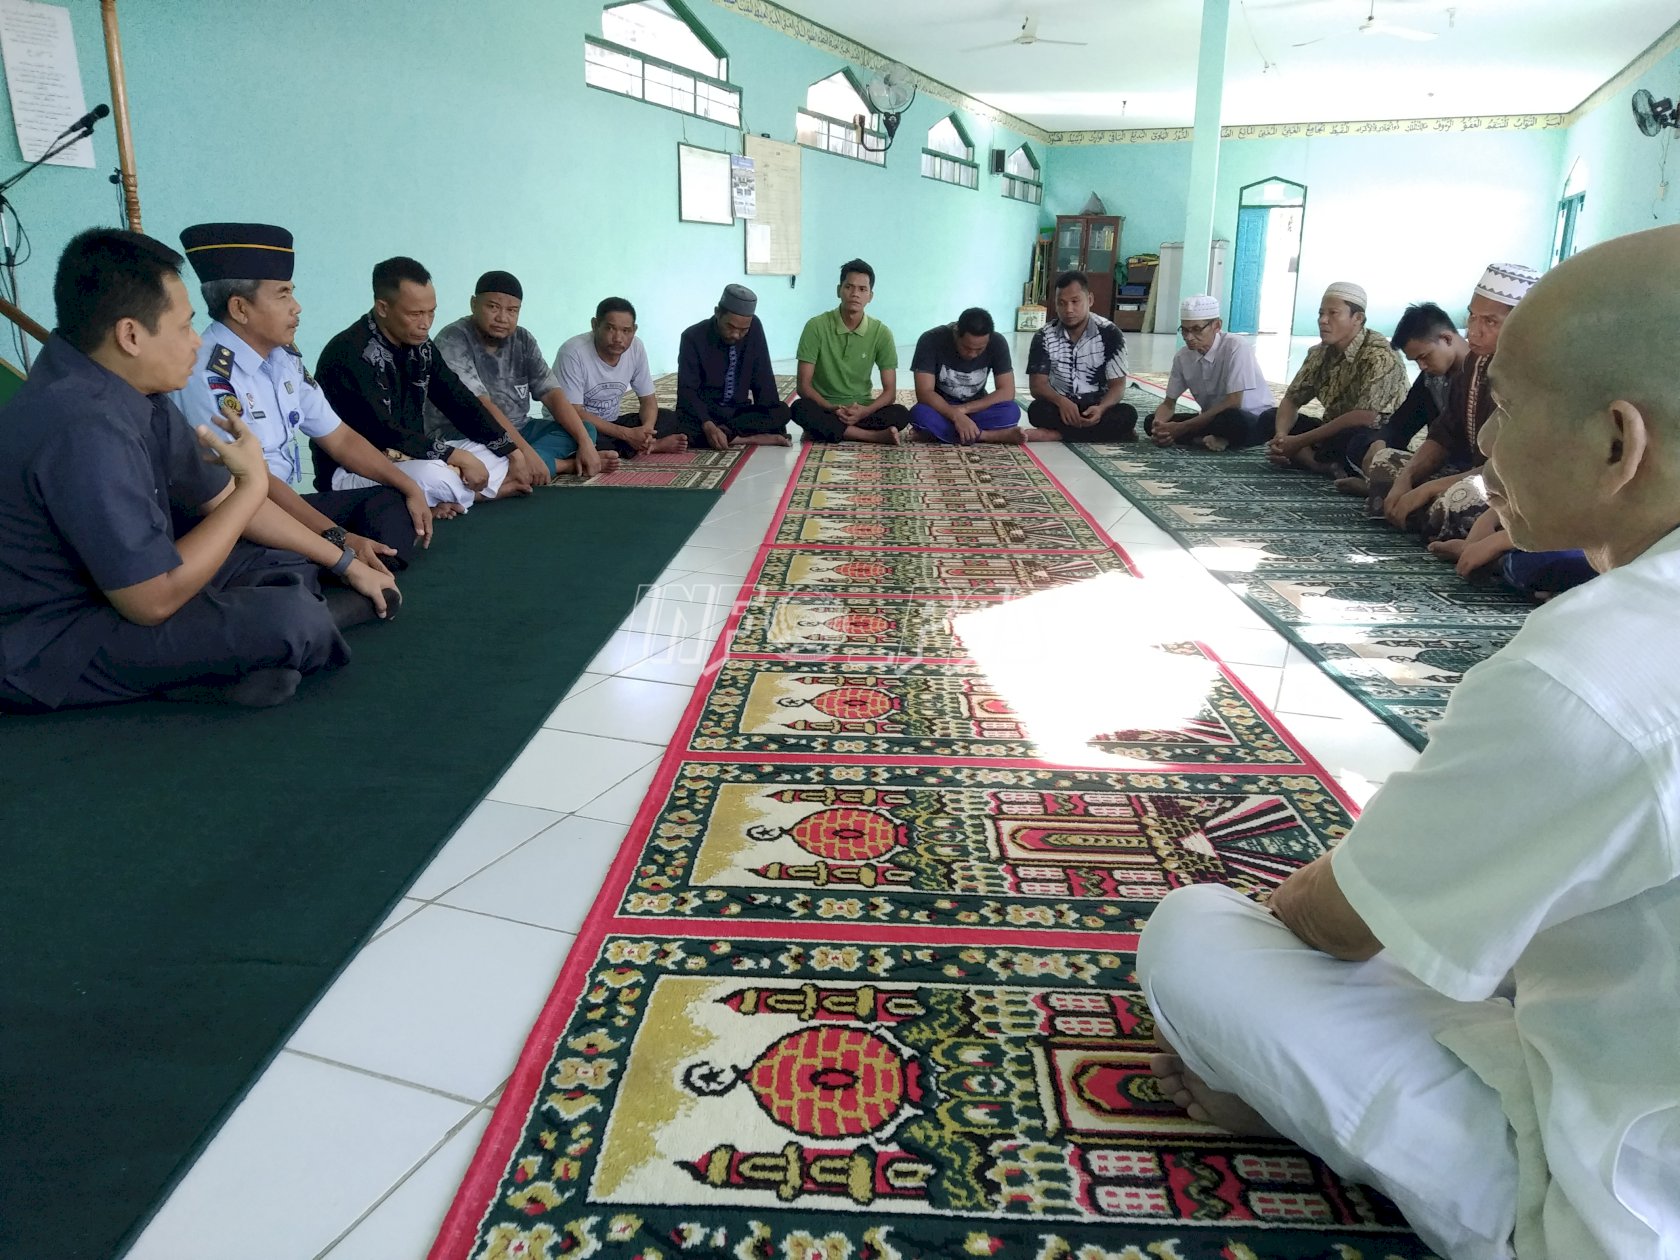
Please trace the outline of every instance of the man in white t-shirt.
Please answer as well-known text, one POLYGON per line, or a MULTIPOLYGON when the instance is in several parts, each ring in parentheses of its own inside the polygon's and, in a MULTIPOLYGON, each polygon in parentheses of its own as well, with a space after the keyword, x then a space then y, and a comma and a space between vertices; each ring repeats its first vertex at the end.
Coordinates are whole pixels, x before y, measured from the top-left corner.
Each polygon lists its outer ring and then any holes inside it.
POLYGON ((1198 1118, 1238 1132, 1274 1129, 1315 1152, 1340 1173, 1386 1192, 1429 1245, 1453 1260, 1517 1256, 1566 1260, 1666 1260, 1680 1255, 1680 617, 1680 363, 1669 342, 1680 319, 1680 288, 1651 278, 1680 275, 1680 226, 1615 238, 1556 267, 1509 317, 1489 379, 1498 407, 1480 432, 1490 504, 1521 549, 1583 549, 1601 576, 1537 609, 1507 647, 1465 675, 1414 770, 1391 778, 1338 849, 1290 876, 1262 907, 1219 885, 1179 889, 1159 905, 1140 942, 1137 975, 1154 1011, 1163 1052, 1151 1063, 1163 1091, 1198 1118))
POLYGON ((686 450, 689 442, 677 429, 675 412, 659 407, 644 345, 636 335, 636 310, 626 298, 610 297, 599 302, 589 333, 577 335, 562 344, 552 366, 565 397, 586 424, 591 425, 626 459, 645 453, 671 453, 686 450), (637 414, 619 414, 625 394, 633 390, 640 403, 637 414))

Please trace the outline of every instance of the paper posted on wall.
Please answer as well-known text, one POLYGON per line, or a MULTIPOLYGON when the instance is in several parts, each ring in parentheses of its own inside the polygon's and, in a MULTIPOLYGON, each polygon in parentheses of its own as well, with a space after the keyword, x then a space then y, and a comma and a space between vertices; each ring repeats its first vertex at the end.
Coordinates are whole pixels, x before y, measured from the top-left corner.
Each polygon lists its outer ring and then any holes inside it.
MULTIPOLYGON (((36 161, 86 110, 69 8, 27 0, 0 0, 0 48, 19 145, 25 161, 36 161)), ((84 138, 49 160, 55 165, 94 167, 93 143, 84 138)))
POLYGON ((756 218, 756 192, 754 162, 752 158, 732 154, 730 161, 733 207, 735 219, 750 220, 756 218))
POLYGON ((752 222, 747 222, 746 230, 747 260, 749 264, 767 265, 772 257, 773 234, 770 224, 752 222))

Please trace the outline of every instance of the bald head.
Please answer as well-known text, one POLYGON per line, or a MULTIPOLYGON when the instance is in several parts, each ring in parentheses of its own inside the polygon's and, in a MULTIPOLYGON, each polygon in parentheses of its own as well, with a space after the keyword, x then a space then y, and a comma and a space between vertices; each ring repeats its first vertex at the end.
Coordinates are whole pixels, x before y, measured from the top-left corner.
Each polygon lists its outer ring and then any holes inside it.
POLYGON ((1654 282, 1654 278, 1680 276, 1680 227, 1665 227, 1616 238, 1572 257, 1546 275, 1508 316, 1500 344, 1500 357, 1508 370, 1517 368, 1583 415, 1622 398, 1642 408, 1647 418, 1680 438, 1680 357, 1673 349, 1674 330, 1680 327, 1680 285, 1654 282))
POLYGON ((1480 433, 1489 499, 1517 546, 1529 551, 1582 549, 1601 571, 1629 561, 1680 523, 1680 358, 1672 351, 1673 330, 1680 325, 1680 289, 1666 279, 1680 274, 1680 225, 1620 237, 1575 256, 1544 277, 1515 308, 1505 324, 1488 377, 1498 408, 1480 433))

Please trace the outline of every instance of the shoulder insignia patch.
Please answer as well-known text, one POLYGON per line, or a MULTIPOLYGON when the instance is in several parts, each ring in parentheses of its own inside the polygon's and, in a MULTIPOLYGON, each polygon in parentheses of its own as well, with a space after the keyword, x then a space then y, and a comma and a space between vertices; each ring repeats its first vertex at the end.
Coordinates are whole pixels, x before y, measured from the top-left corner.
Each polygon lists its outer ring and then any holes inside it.
MULTIPOLYGON (((304 362, 301 352, 294 343, 290 343, 284 348, 298 360, 298 368, 302 375, 304 382, 311 388, 317 387, 316 382, 304 362)), ((291 385, 288 383, 288 393, 291 385)))
POLYGON ((210 373, 225 378, 230 377, 234 361, 234 353, 232 349, 224 345, 217 343, 208 361, 207 368, 210 373))
POLYGON ((234 418, 242 417, 244 413, 244 406, 232 384, 225 376, 207 373, 207 380, 212 400, 222 415, 234 418))

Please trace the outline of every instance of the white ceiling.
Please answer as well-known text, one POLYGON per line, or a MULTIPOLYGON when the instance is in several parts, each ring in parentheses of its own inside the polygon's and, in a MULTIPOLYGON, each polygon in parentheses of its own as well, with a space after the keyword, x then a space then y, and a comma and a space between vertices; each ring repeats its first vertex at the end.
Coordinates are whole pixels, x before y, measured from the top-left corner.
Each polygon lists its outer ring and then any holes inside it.
MULTIPOLYGON (((1294 122, 1568 112, 1666 32, 1677 19, 1675 0, 1374 0, 1378 21, 1440 33, 1432 42, 1413 42, 1357 29, 1370 11, 1371 0, 1232 0, 1222 115, 1225 125, 1294 122), (1294 44, 1332 34, 1336 36, 1302 49, 1294 44)), ((1049 130, 1189 126, 1193 121, 1201 7, 1192 0, 777 0, 784 6, 976 98, 1049 130), (1039 39, 1084 40, 1087 48, 1035 45, 968 51, 1016 36, 1028 11, 1038 16, 1039 39)))

